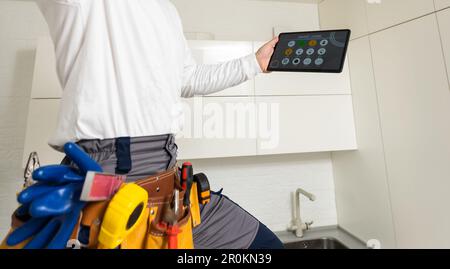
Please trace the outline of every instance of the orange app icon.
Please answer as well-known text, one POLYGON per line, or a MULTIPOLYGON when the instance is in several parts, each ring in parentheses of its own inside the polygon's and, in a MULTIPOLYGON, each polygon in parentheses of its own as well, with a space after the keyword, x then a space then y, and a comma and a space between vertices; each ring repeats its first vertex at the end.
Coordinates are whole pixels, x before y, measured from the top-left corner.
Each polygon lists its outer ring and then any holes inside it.
POLYGON ((290 56, 293 52, 293 49, 291 48, 289 48, 285 50, 285 54, 286 56, 290 56))
POLYGON ((317 43, 317 40, 310 40, 308 44, 309 44, 309 46, 313 47, 317 45, 318 41, 317 43))

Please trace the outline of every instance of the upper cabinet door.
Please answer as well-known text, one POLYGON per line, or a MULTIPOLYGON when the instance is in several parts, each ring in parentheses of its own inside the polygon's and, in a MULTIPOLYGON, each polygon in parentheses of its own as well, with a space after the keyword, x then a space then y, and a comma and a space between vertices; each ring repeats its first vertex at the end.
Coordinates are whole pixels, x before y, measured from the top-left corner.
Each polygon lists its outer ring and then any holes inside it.
POLYGON ((50 37, 43 37, 38 39, 37 50, 36 48, 35 64, 32 88, 31 94, 31 98, 60 98, 62 95, 62 90, 57 75, 55 63, 55 56, 53 44, 50 37))
POLYGON ((35 99, 30 101, 24 149, 23 160, 23 167, 25 167, 28 157, 31 152, 37 152, 42 165, 49 164, 60 163, 64 156, 64 154, 53 149, 48 145, 48 141, 55 131, 57 123, 57 119, 60 103, 60 99, 55 99, 37 100, 35 99))
MULTIPOLYGON (((252 42, 236 41, 208 41, 190 40, 188 43, 191 49, 193 55, 198 64, 215 64, 228 61, 249 55, 253 52, 253 46, 252 42)), ((254 80, 250 80, 239 85, 214 94, 212 96, 239 96, 254 95, 254 80)))
MULTIPOLYGON (((55 56, 52 42, 49 37, 39 39, 36 53, 35 68, 31 98, 59 98, 63 95, 57 75, 55 65, 55 56)), ((194 57, 199 64, 213 64, 227 61, 249 55, 254 51, 252 42, 215 41, 188 41, 194 57)), ((254 81, 250 80, 242 84, 215 94, 213 95, 222 96, 229 96, 227 95, 237 96, 254 95, 254 81)))
POLYGON ((434 11, 434 0, 383 0, 381 1, 369 1, 366 3, 367 9, 369 32, 373 32, 410 20, 424 15, 434 11))
POLYGON ((335 29, 339 28, 344 29, 351 29, 352 31, 351 40, 362 36, 368 34, 368 29, 366 9, 366 2, 362 0, 325 0, 319 4, 319 10, 321 29, 335 29))
POLYGON ((450 9, 446 9, 446 10, 438 12, 438 19, 440 31, 440 33, 442 41, 443 50, 446 61, 447 70, 448 74, 448 78, 450 78, 450 9))
MULTIPOLYGON (((267 74, 261 74, 255 77, 255 95, 314 95, 337 94, 351 94, 350 76, 347 61, 346 61, 343 72, 338 74, 332 73, 310 73, 288 72, 274 72, 267 74)), ((261 42, 255 42, 255 51, 264 44, 261 42)))
POLYGON ((281 96, 277 97, 273 96, 256 97, 256 103, 258 111, 258 155, 314 152, 348 150, 352 150, 357 148, 351 95, 331 96, 281 96))
POLYGON ((435 6, 436 10, 440 10, 447 7, 450 7, 450 0, 434 0, 435 2, 435 6))

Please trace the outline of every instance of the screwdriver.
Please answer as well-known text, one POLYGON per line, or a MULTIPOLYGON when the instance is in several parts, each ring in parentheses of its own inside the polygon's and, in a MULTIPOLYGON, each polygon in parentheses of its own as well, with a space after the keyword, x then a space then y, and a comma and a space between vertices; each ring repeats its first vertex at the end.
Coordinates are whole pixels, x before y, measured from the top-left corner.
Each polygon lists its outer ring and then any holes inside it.
POLYGON ((185 206, 189 206, 190 202, 190 192, 193 181, 193 168, 192 163, 188 162, 184 162, 182 166, 181 177, 181 181, 182 189, 185 190, 185 195, 183 201, 183 205, 185 206))

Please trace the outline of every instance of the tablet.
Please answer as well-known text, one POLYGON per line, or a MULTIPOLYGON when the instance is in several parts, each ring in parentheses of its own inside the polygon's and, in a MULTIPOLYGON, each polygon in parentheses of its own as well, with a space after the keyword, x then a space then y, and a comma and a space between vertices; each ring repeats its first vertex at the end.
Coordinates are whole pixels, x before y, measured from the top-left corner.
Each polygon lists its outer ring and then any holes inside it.
POLYGON ((349 29, 341 30, 316 31, 306 32, 282 33, 279 36, 279 40, 275 47, 275 50, 268 65, 268 71, 306 72, 342 73, 351 32, 349 29))

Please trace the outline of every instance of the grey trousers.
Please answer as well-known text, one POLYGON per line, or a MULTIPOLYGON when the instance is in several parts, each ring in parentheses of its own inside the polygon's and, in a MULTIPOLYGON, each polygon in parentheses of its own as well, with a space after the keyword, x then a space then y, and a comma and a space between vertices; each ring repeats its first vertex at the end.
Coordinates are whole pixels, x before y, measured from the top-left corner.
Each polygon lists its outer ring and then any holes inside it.
MULTIPOLYGON (((194 229, 193 233, 195 249, 246 249, 251 246, 257 234, 259 226, 259 221, 243 209, 228 198, 220 193, 212 193, 211 201, 205 206, 201 206, 201 215, 202 223, 194 229)), ((159 135, 161 136, 141 137, 133 138, 129 139, 129 152, 124 152, 131 159, 131 165, 130 169, 127 173, 127 181, 135 181, 166 170, 176 165, 177 151, 178 148, 173 135, 159 135)), ((77 143, 89 155, 102 166, 104 172, 111 173, 116 173, 120 154, 117 154, 119 146, 116 139, 108 139, 106 140, 84 140, 77 143)), ((62 163, 71 164, 70 159, 65 159, 62 163)))

